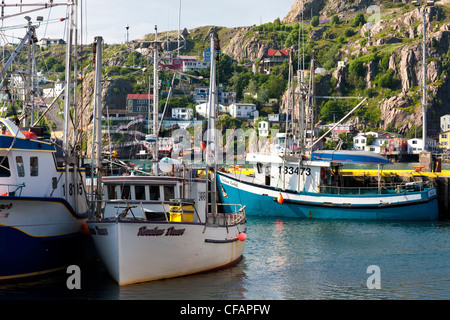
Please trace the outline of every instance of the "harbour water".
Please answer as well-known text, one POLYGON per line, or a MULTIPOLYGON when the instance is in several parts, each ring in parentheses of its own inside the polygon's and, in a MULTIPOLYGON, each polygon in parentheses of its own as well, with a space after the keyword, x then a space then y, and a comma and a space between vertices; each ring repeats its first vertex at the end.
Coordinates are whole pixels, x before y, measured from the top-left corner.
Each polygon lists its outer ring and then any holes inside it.
POLYGON ((0 300, 186 300, 190 301, 259 300, 407 300, 446 300, 450 299, 450 221, 426 222, 375 222, 353 221, 329 221, 269 218, 253 216, 248 219, 248 237, 243 259, 229 268, 190 276, 119 287, 107 274, 101 262, 97 261, 80 267, 81 289, 69 289, 66 282, 71 274, 63 272, 32 280, 0 284, 0 300))

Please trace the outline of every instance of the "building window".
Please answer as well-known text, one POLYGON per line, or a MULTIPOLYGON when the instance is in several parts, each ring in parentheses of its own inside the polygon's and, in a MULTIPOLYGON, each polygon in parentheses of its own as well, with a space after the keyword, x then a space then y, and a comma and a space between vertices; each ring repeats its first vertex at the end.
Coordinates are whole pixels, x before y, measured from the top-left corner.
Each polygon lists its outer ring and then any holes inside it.
POLYGON ((38 157, 30 157, 30 175, 33 176, 38 176, 38 157))

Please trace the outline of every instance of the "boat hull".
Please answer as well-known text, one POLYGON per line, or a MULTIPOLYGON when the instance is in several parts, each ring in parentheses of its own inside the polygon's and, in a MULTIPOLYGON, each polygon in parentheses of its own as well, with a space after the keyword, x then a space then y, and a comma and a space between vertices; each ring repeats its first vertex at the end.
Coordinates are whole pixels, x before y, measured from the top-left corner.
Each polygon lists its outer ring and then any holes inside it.
POLYGON ((76 215, 64 199, 52 199, 25 197, 2 197, 0 201, 0 281, 18 279, 35 276, 60 270, 72 264, 79 264, 93 257, 94 252, 91 239, 88 234, 82 232, 82 227, 86 220, 86 215, 76 215))
POLYGON ((335 195, 320 193, 302 193, 281 191, 277 189, 244 182, 224 174, 218 174, 219 191, 220 201, 224 203, 241 203, 246 206, 246 214, 249 216, 253 215, 318 219, 343 219, 366 220, 385 220, 426 221, 438 219, 438 210, 437 193, 435 188, 431 188, 420 191, 397 194, 367 195, 335 195), (281 193, 283 200, 278 202, 281 193))
POLYGON ((198 223, 147 222, 128 220, 105 219, 97 221, 88 221, 89 229, 99 255, 111 277, 120 285, 125 285, 135 283, 182 276, 224 267, 238 261, 241 257, 246 243, 238 239, 239 233, 245 231, 245 224, 238 224, 233 226, 223 227, 208 226, 198 223))

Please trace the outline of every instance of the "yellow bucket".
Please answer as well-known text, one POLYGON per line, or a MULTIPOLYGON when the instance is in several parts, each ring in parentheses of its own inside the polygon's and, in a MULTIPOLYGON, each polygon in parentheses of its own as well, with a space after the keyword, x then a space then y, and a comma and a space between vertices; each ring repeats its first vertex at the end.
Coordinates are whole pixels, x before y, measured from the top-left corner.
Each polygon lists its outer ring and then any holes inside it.
POLYGON ((182 206, 170 206, 169 210, 170 217, 170 221, 173 222, 191 222, 193 221, 194 211, 194 206, 192 205, 184 205, 182 206), (184 221, 183 218, 183 214, 184 216, 184 221))

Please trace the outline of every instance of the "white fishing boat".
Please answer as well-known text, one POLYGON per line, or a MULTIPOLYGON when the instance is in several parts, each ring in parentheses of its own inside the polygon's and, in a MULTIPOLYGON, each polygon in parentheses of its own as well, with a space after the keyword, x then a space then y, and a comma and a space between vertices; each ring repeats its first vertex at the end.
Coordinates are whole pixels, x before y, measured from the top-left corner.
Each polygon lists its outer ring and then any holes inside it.
MULTIPOLYGON (((94 217, 88 221, 89 229, 100 257, 110 275, 120 285, 124 285, 141 282, 187 275, 224 267, 236 262, 241 258, 245 245, 246 218, 245 208, 237 204, 230 204, 226 211, 216 200, 215 166, 214 159, 209 159, 207 167, 201 169, 202 175, 198 169, 187 168, 181 163, 169 158, 164 158, 160 162, 154 161, 152 176, 139 176, 135 175, 115 177, 102 177, 105 198, 99 201, 94 217)), ((213 94, 210 101, 210 114, 213 114, 216 99, 213 94)), ((211 86, 215 86, 215 68, 211 67, 211 86)), ((155 63, 158 56, 158 46, 155 45, 155 63)), ((153 128, 159 128, 156 122, 153 128)))
MULTIPOLYGON (((88 207, 84 183, 84 169, 80 167, 79 159, 68 143, 67 127, 65 127, 62 148, 58 147, 52 141, 39 139, 34 132, 21 130, 18 123, 28 114, 33 119, 34 113, 32 108, 30 112, 23 112, 22 117, 17 116, 14 121, 6 118, 0 118, 0 280, 12 280, 45 274, 64 269, 73 264, 80 264, 93 253, 93 246, 89 247, 92 242, 85 227, 88 214, 88 207)), ((17 54, 28 44, 33 47, 37 40, 36 30, 37 26, 32 23, 30 17, 25 17, 28 21, 25 36, 2 67, 1 88, 6 88, 7 98, 4 103, 14 103, 11 97, 14 89, 7 81, 6 73, 11 64, 15 61, 17 54)), ((60 5, 67 6, 69 15, 69 26, 67 32, 71 33, 73 18, 72 14, 74 3, 47 3, 33 3, 38 8, 26 9, 21 14, 60 5)), ((65 126, 68 122, 70 101, 70 67, 66 71, 65 126)), ((71 65, 71 52, 66 53, 66 66, 71 65)), ((67 51, 72 45, 71 41, 67 41, 67 51)), ((31 121, 31 127, 37 125, 31 121)), ((9 5, 2 4, 2 9, 9 5)))

